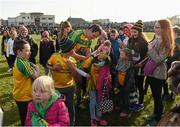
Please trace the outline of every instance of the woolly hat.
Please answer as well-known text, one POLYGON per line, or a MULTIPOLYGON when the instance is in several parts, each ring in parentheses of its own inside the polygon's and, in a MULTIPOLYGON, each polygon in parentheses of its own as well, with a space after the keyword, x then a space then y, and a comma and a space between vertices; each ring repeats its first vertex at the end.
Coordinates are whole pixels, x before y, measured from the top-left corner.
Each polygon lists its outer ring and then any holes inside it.
POLYGON ((132 52, 131 49, 127 48, 123 48, 125 49, 122 49, 129 58, 133 57, 132 56, 132 52))
POLYGON ((139 31, 140 32, 144 31, 143 30, 143 24, 141 20, 138 20, 134 25, 132 28, 133 29, 135 29, 139 31))
POLYGON ((24 31, 28 32, 28 29, 23 25, 21 26, 20 27, 20 32, 24 31))
POLYGON ((42 34, 43 37, 48 37, 49 39, 49 32, 48 31, 44 31, 42 34))
POLYGON ((131 23, 130 23, 128 23, 124 25, 124 28, 128 28, 130 31, 133 26, 131 23))
POLYGON ((68 38, 64 39, 64 41, 60 43, 60 45, 59 46, 62 53, 65 53, 70 51, 75 47, 76 43, 68 38))

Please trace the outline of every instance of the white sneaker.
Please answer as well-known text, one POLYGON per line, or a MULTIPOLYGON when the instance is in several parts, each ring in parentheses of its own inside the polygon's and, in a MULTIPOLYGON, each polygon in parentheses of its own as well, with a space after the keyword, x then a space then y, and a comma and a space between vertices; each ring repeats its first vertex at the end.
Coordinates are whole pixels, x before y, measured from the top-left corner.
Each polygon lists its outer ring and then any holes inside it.
POLYGON ((9 68, 7 72, 10 72, 8 73, 12 72, 12 68, 10 68, 10 70, 9 68))

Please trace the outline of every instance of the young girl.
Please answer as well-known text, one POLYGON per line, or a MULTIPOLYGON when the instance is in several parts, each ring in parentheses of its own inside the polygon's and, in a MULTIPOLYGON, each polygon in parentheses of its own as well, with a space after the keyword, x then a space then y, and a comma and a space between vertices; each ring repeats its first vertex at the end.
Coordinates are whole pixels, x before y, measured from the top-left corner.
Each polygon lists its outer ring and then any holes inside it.
POLYGON ((12 72, 12 68, 13 68, 16 57, 13 50, 14 43, 15 39, 17 36, 17 32, 15 30, 11 30, 10 33, 10 38, 8 40, 7 44, 6 55, 7 55, 10 67, 10 70, 9 68, 8 72, 12 72))
POLYGON ((1 51, 2 55, 5 55, 9 68, 10 68, 10 66, 8 58, 6 54, 7 44, 9 37, 9 31, 8 30, 4 30, 3 33, 1 47, 1 51))
POLYGON ((125 37, 123 41, 123 42, 120 43, 121 48, 123 48, 127 47, 128 41, 131 36, 131 28, 134 26, 132 24, 128 23, 124 25, 124 37, 125 37))
POLYGON ((33 88, 33 94, 32 92, 33 97, 33 101, 29 103, 28 108, 28 110, 26 120, 26 126, 68 126, 70 122, 69 121, 69 116, 67 107, 66 107, 63 99, 61 99, 61 95, 60 94, 55 92, 54 85, 54 83, 51 77, 47 76, 42 76, 38 78, 33 82, 32 90, 33 88))
POLYGON ((143 103, 144 99, 144 95, 143 86, 144 80, 143 67, 145 66, 141 66, 139 63, 147 57, 148 45, 148 44, 144 36, 142 30, 143 32, 143 24, 141 20, 140 20, 136 22, 132 28, 132 35, 128 42, 128 43, 127 47, 131 49, 132 49, 133 53, 134 54, 132 54, 135 72, 135 79, 136 79, 135 83, 137 88, 138 88, 139 92, 139 104, 134 107, 135 111, 139 111, 143 109, 144 107, 143 103))
MULTIPOLYGON (((90 80, 88 84, 88 88, 90 96, 90 101, 89 106, 91 122, 91 126, 97 126, 98 122, 101 125, 107 125, 107 121, 102 119, 102 112, 100 110, 100 98, 99 100, 98 96, 102 90, 102 89, 97 90, 97 83, 99 79, 100 81, 100 67, 96 66, 93 61, 91 68, 91 76, 90 80)), ((100 37, 98 41, 98 45, 95 48, 95 50, 98 49, 98 48, 101 44, 102 43, 106 40, 107 40, 107 35, 103 32, 100 37)), ((102 77, 101 80, 103 80, 102 77)))
POLYGON ((73 31, 71 23, 69 21, 65 21, 61 23, 60 26, 60 32, 58 34, 58 38, 56 44, 56 52, 60 51, 59 50, 59 45, 61 41, 62 43, 62 41, 65 37, 66 39, 68 35, 73 31))
POLYGON ((48 31, 44 31, 42 34, 42 40, 40 42, 40 53, 39 51, 40 64, 44 67, 45 73, 45 75, 48 75, 49 71, 49 70, 46 66, 48 60, 55 51, 54 45, 54 41, 52 41, 49 39, 49 35, 48 31))
POLYGON ((120 89, 120 111, 121 109, 120 116, 122 118, 127 117, 130 113, 130 108, 129 110, 130 105, 130 101, 129 97, 130 93, 131 92, 135 90, 134 83, 135 83, 134 74, 134 70, 132 66, 132 62, 131 57, 132 57, 131 50, 127 48, 123 48, 120 53, 120 57, 117 64, 116 69, 116 70, 118 73, 117 77, 118 81, 118 86, 116 87, 120 89))
POLYGON ((174 47, 174 43, 173 30, 172 30, 170 21, 167 19, 163 19, 165 20, 158 20, 155 24, 154 29, 155 33, 155 37, 152 41, 148 46, 148 56, 154 63, 156 67, 153 71, 153 73, 148 75, 149 83, 151 88, 152 94, 154 101, 154 114, 149 117, 148 116, 149 124, 152 125, 156 125, 157 123, 161 118, 162 113, 163 111, 163 107, 161 94, 163 85, 164 84, 167 77, 167 66, 165 62, 165 61, 168 56, 172 56, 174 47))
POLYGON ((94 63, 98 66, 103 66, 104 65, 107 58, 109 57, 111 49, 111 42, 108 40, 107 40, 102 43, 101 44, 98 48, 94 53, 91 54, 93 54, 95 58, 94 59, 94 63))

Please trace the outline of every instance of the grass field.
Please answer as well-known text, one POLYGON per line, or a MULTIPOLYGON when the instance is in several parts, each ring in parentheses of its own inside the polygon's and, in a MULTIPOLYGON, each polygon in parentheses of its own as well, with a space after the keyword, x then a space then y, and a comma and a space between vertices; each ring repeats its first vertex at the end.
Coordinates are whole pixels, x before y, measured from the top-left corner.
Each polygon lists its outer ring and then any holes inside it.
MULTIPOLYGON (((5 126, 9 126, 18 125, 20 124, 18 111, 14 99, 13 101, 12 93, 13 83, 11 74, 7 73, 8 67, 6 61, 4 57, 0 56, 0 107, 2 107, 4 111, 4 121, 3 125, 5 126)), ((144 99, 145 109, 142 111, 137 113, 133 113, 131 117, 127 119, 120 119, 119 116, 119 111, 116 111, 116 110, 111 113, 108 113, 104 115, 107 120, 108 120, 110 126, 111 125, 120 125, 122 126, 127 125, 131 126, 135 125, 139 126, 142 125, 146 125, 146 123, 143 117, 146 115, 151 114, 153 111, 153 102, 150 89, 144 99)), ((79 125, 89 125, 90 120, 89 115, 89 110, 87 109, 81 109, 76 111, 76 124, 79 125)), ((175 106, 177 102, 180 102, 180 97, 177 97, 175 101, 171 102, 165 102, 164 105, 164 112, 166 112, 170 109, 175 106)), ((39 42, 40 38, 40 36, 38 35, 32 35, 36 42, 39 42)), ((149 41, 152 37, 152 33, 146 33, 146 35, 149 41)), ((38 64, 41 68, 41 74, 43 74, 44 73, 41 66, 38 64)), ((38 61, 38 56, 37 58, 37 63, 38 61)), ((0 39, 1 41, 1 37, 0 35, 0 39)))

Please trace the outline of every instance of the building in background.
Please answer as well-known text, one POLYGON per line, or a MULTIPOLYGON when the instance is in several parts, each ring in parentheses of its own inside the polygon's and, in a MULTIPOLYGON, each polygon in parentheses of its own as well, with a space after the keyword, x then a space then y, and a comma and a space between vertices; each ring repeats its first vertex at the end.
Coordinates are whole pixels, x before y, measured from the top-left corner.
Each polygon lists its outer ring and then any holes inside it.
POLYGON ((177 15, 167 18, 171 21, 172 25, 176 26, 174 25, 176 25, 180 26, 180 15, 177 15))
POLYGON ((82 18, 74 18, 70 17, 66 20, 70 22, 73 28, 73 29, 84 28, 88 27, 89 25, 89 23, 82 18))
POLYGON ((19 25, 32 26, 36 27, 40 28, 38 27, 44 27, 42 28, 47 27, 45 28, 50 29, 54 27, 55 25, 55 16, 53 15, 43 15, 45 14, 38 12, 26 13, 22 12, 24 13, 20 13, 20 15, 15 17, 8 17, 8 26, 14 26, 18 27, 19 25))
POLYGON ((8 26, 8 20, 6 20, 0 19, 0 27, 3 26, 8 26))

